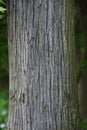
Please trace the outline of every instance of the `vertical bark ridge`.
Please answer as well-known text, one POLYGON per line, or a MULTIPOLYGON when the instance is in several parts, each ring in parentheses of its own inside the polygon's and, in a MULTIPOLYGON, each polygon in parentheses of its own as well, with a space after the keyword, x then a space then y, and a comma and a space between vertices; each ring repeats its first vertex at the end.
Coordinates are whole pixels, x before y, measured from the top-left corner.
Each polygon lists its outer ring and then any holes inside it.
POLYGON ((9 57, 9 70, 10 68, 9 75, 10 73, 9 79, 10 83, 9 92, 10 93, 9 100, 10 105, 9 109, 8 126, 7 130, 75 130, 73 129, 79 130, 78 126, 76 92, 77 92, 75 84, 74 60, 73 55, 74 57, 74 35, 73 24, 74 26, 73 20, 74 16, 73 15, 73 0, 15 0, 9 0, 9 4, 8 7, 10 7, 8 13, 9 17, 8 18, 9 23, 8 26, 9 30, 8 31, 9 37, 8 35, 9 57))

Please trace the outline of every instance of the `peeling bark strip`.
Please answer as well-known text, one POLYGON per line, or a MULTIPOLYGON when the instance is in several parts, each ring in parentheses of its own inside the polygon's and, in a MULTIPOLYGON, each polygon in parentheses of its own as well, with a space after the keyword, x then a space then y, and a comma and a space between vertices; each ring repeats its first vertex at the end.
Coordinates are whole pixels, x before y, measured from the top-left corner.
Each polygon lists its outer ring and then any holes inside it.
POLYGON ((74 23, 73 0, 8 0, 8 36, 9 58, 9 112, 7 130, 80 130, 79 125, 78 114, 77 91, 75 81, 75 66, 74 43, 74 23))

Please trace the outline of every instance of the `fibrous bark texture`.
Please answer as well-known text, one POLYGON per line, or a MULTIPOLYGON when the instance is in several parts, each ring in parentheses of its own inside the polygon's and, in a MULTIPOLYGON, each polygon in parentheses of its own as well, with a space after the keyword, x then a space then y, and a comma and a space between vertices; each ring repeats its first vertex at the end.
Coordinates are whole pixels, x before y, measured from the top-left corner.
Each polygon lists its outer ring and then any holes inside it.
POLYGON ((73 4, 73 0, 8 0, 8 36, 9 58, 9 112, 7 130, 80 130, 78 126, 79 122, 78 118, 78 114, 77 91, 75 81, 75 70, 74 39, 74 19, 73 4))

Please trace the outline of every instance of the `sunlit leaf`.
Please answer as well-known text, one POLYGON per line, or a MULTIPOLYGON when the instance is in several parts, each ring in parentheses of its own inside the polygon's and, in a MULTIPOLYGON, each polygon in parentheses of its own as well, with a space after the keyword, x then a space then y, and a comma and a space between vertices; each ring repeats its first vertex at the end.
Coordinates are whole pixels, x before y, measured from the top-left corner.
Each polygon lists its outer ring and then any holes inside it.
POLYGON ((2 7, 0 7, 0 12, 5 12, 6 9, 2 7))

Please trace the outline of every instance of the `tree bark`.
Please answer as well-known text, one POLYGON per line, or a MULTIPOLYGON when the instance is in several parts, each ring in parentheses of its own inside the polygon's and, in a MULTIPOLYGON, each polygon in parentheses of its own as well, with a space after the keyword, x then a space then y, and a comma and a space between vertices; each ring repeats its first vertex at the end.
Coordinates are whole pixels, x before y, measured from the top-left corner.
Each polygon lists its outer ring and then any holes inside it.
POLYGON ((77 92, 75 74, 75 61, 74 38, 74 9, 73 0, 8 0, 8 36, 9 58, 9 114, 8 119, 7 130, 80 130, 79 125, 79 118, 78 107, 77 92))

